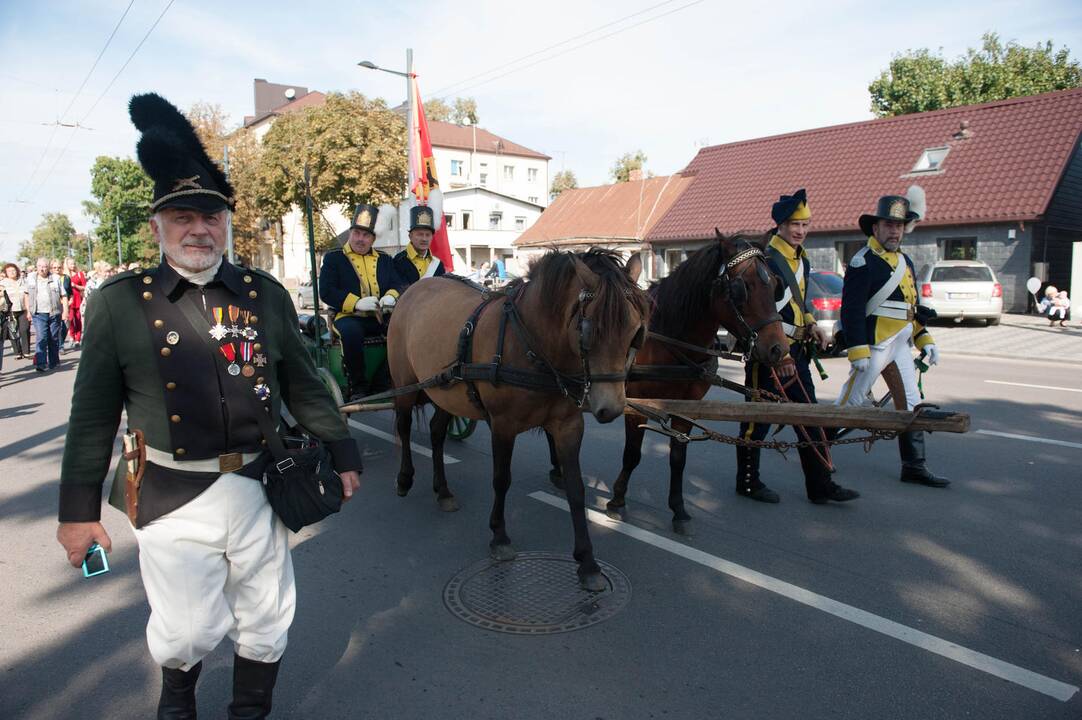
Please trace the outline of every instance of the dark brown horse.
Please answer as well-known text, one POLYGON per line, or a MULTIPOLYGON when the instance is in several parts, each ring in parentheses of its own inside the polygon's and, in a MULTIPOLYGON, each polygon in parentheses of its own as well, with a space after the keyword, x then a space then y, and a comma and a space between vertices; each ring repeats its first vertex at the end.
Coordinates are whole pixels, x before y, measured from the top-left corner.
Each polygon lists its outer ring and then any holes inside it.
MULTIPOLYGON (((786 354, 788 343, 775 307, 776 281, 761 254, 762 243, 743 236, 726 237, 717 232, 715 241, 695 252, 673 272, 649 289, 654 306, 650 327, 652 332, 698 347, 708 348, 713 345, 719 328, 724 326, 757 361, 776 365, 786 354)), ((656 372, 657 377, 628 382, 627 397, 700 400, 712 386, 708 379, 665 377, 665 369, 673 369, 672 376, 689 369, 689 361, 711 369, 711 356, 648 338, 636 357, 633 374, 656 372)), ((621 472, 615 482, 612 499, 607 503, 607 514, 614 519, 624 519, 626 494, 631 475, 641 460, 641 447, 645 432, 640 426, 646 418, 630 414, 625 416, 625 442, 621 472)), ((691 517, 686 510, 683 495, 683 478, 688 443, 670 439, 670 480, 668 500, 674 531, 681 534, 691 534, 691 517)), ((672 428, 685 433, 692 429, 684 422, 673 420, 672 428)), ((553 454, 553 481, 559 484, 560 468, 553 454)))
POLYGON ((583 586, 596 591, 605 584, 593 555, 586 518, 579 459, 584 423, 580 406, 585 400, 596 419, 607 424, 624 413, 626 374, 633 344, 640 344, 649 316, 649 297, 634 284, 640 265, 625 268, 616 254, 595 249, 586 253, 549 252, 532 265, 526 281, 515 281, 474 317, 483 298, 477 290, 454 278, 425 278, 411 287, 398 302, 388 336, 388 363, 395 387, 405 387, 438 375, 461 361, 460 338, 470 337, 472 362, 501 367, 496 384, 490 380, 458 381, 396 398, 396 425, 403 459, 397 481, 399 495, 405 495, 412 485, 414 472, 410 442, 413 408, 428 397, 437 408, 430 424, 434 471, 433 487, 442 510, 457 510, 457 503, 447 486, 442 451, 450 415, 488 420, 492 437, 495 498, 490 519, 492 555, 499 560, 516 556, 505 527, 504 508, 516 435, 533 428, 542 428, 554 438, 554 451, 563 470, 575 537, 574 555, 583 586), (470 333, 461 333, 469 321, 470 333))

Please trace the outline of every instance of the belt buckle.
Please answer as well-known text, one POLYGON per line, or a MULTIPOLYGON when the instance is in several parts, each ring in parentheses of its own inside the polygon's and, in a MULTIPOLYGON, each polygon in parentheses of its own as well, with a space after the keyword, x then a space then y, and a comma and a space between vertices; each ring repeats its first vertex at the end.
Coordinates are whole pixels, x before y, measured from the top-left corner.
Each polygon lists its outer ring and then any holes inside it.
POLYGON ((219 467, 219 471, 223 473, 233 472, 243 467, 243 457, 241 453, 226 453, 218 456, 219 467))
POLYGON ((801 341, 804 339, 805 335, 806 326, 802 325, 794 328, 792 339, 797 341, 801 341))
POLYGON ((912 322, 915 318, 915 310, 911 307, 907 307, 906 314, 906 320, 912 322))

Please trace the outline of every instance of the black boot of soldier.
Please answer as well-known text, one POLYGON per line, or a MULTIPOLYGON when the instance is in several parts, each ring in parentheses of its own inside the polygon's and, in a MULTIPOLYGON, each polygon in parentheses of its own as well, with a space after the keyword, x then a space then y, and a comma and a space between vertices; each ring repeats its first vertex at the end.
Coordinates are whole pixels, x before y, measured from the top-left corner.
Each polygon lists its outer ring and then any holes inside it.
MULTIPOLYGON (((860 497, 859 492, 838 485, 830 478, 835 469, 826 465, 820 457, 820 453, 826 458, 826 448, 822 449, 817 453, 813 448, 801 448, 798 453, 805 479, 807 498, 814 504, 825 504, 830 501, 837 502, 847 502, 860 497)), ((813 440, 824 439, 828 441, 833 440, 837 432, 833 427, 821 431, 815 428, 808 428, 807 432, 813 440)))
POLYGON ((781 501, 779 495, 761 482, 759 476, 760 448, 736 446, 738 466, 736 480, 736 493, 740 496, 766 503, 777 503, 781 501))
POLYGON ((950 484, 950 480, 935 475, 927 469, 925 459, 925 440, 923 431, 913 431, 899 434, 898 438, 902 469, 900 478, 902 482, 920 484, 931 487, 942 488, 946 487, 950 484))
POLYGON ((265 663, 249 660, 235 654, 233 673, 233 700, 228 709, 228 720, 260 720, 269 716, 272 706, 272 697, 280 662, 265 663))
POLYGON ((163 682, 157 713, 157 720, 196 720, 196 711, 195 688, 202 666, 201 661, 186 672, 179 669, 162 668, 163 682))

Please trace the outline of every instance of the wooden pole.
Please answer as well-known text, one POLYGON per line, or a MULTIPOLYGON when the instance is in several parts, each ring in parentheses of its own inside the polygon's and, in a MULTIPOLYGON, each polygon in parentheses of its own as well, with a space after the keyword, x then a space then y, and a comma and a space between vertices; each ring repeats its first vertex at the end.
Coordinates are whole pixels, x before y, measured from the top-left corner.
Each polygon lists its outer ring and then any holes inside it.
MULTIPOLYGON (((911 413, 883 408, 840 406, 820 404, 690 400, 650 399, 628 398, 628 402, 636 404, 661 414, 674 414, 696 420, 708 420, 822 427, 855 428, 870 430, 898 431, 913 430, 964 433, 969 430, 970 418, 968 414, 938 410, 926 410, 910 425, 911 413)), ((624 414, 638 415, 631 407, 627 407, 624 414)))

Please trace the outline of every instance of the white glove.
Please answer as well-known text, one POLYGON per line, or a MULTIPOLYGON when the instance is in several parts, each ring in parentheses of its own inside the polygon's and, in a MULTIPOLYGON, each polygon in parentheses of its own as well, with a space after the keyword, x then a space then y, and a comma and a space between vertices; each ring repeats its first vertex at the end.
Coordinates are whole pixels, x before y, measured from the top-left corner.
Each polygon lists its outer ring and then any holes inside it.
POLYGON ((938 364, 939 356, 938 350, 936 344, 930 344, 924 347, 927 356, 928 364, 933 366, 938 364))
POLYGON ((379 302, 380 306, 385 308, 389 308, 393 307, 396 303, 396 298, 388 294, 382 297, 379 302))
POLYGON ((377 310, 378 306, 378 302, 376 296, 369 296, 361 299, 357 302, 354 308, 354 312, 369 312, 377 310))
POLYGON ((853 368, 858 372, 863 372, 867 370, 869 366, 870 362, 869 358, 861 358, 852 361, 851 364, 853 368))

